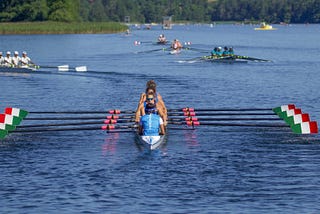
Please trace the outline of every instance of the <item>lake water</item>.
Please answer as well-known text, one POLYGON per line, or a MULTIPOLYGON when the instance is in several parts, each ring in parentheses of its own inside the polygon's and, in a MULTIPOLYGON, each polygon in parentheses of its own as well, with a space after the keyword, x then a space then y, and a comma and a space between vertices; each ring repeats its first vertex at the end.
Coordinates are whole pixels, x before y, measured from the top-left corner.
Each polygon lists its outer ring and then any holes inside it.
MULTIPOLYGON (((173 129, 169 126, 168 140, 164 147, 151 153, 142 152, 135 143, 134 134, 130 132, 106 133, 102 130, 29 133, 13 133, 0 142, 0 189, 1 213, 262 213, 318 213, 320 209, 320 141, 318 135, 298 135, 285 128, 278 128, 199 126, 195 130, 173 129)), ((320 121, 320 101, 319 84, 320 54, 319 25, 274 26, 279 30, 271 31, 255 31, 253 26, 229 25, 187 25, 174 26, 172 30, 162 31, 158 25, 149 30, 132 28, 132 34, 67 35, 0 35, 0 51, 27 51, 30 57, 40 65, 56 66, 66 64, 73 67, 85 65, 89 68, 87 73, 57 72, 54 68, 48 73, 17 74, 0 72, 0 109, 10 106, 33 111, 87 110, 91 111, 115 109, 134 110, 148 80, 154 78, 169 110, 184 107, 207 108, 271 108, 286 104, 293 103, 311 116, 312 120, 320 121), (177 38, 183 42, 191 42, 191 48, 210 51, 215 46, 233 46, 236 54, 272 60, 266 63, 250 62, 246 64, 222 64, 187 60, 209 54, 201 51, 185 50, 180 55, 171 55, 160 47, 152 44, 162 32, 171 40, 177 38), (134 41, 141 41, 141 45, 135 46, 134 41)), ((22 125, 29 124, 25 120, 22 125)))

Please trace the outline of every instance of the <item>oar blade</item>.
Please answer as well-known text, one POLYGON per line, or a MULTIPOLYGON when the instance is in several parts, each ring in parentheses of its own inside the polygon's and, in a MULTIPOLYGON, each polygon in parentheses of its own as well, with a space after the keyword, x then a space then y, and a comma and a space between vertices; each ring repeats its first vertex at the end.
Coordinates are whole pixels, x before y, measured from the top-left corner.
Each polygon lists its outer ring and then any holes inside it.
POLYGON ((75 71, 80 72, 87 72, 87 66, 78 66, 80 67, 75 67, 75 71))
POLYGON ((0 139, 4 139, 8 133, 8 131, 6 130, 0 129, 0 139))
POLYGON ((59 66, 58 67, 58 71, 69 71, 69 65, 61 65, 59 66))

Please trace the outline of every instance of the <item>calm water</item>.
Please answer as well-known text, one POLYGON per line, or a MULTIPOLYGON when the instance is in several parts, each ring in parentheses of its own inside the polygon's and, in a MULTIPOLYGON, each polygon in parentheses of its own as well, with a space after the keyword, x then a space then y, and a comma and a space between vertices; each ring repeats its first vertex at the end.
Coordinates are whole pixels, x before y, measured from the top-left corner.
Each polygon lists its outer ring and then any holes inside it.
MULTIPOLYGON (((46 132, 25 134, 15 133, 0 142, 0 187, 1 213, 262 213, 316 213, 320 211, 320 141, 318 135, 312 136, 295 135, 287 129, 228 127, 203 127, 192 130, 169 130, 168 142, 163 148, 151 153, 142 152, 134 142, 134 133, 106 133, 100 130, 90 131, 46 132)), ((89 70, 86 74, 54 72, 39 74, 18 74, 0 73, 0 109, 10 106, 19 107, 30 111, 53 110, 105 110, 116 108, 126 110, 135 109, 139 96, 149 79, 155 79, 168 108, 193 107, 200 108, 239 107, 275 107, 285 104, 294 103, 310 114, 313 120, 320 121, 319 67, 320 43, 319 39, 320 25, 273 26, 279 29, 275 31, 253 31, 254 26, 200 26, 176 26, 171 30, 164 32, 170 40, 177 38, 184 42, 192 42, 192 47, 208 51, 215 46, 233 46, 237 54, 272 60, 272 63, 218 64, 184 61, 208 54, 190 50, 177 55, 170 55, 160 47, 152 44, 162 31, 157 26, 150 30, 133 30, 129 37, 122 34, 104 35, 58 35, 0 36, 0 51, 26 50, 35 62, 41 65, 56 65, 68 64, 72 66, 87 65, 89 70), (143 42, 138 46, 133 45, 136 40, 143 42), (144 51, 157 50, 149 53, 144 51)))

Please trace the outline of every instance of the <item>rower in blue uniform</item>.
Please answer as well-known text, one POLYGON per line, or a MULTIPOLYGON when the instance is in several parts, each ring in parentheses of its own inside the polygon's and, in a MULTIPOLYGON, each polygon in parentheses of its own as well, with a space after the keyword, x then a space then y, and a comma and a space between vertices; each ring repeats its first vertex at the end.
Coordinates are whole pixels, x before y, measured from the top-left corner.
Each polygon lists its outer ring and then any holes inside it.
POLYGON ((160 130, 160 134, 164 135, 165 134, 165 130, 162 118, 157 114, 156 113, 157 109, 155 104, 151 101, 153 101, 153 96, 151 95, 150 94, 147 98, 147 102, 148 102, 146 106, 145 111, 146 114, 144 115, 140 118, 139 129, 139 134, 145 136, 159 136, 159 132, 160 130))

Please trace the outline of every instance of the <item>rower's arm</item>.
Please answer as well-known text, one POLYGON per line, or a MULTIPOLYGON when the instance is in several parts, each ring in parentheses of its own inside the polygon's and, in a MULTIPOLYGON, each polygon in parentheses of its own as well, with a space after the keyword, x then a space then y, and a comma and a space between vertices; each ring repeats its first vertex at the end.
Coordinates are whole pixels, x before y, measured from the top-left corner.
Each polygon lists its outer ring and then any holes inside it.
POLYGON ((157 110, 159 115, 162 119, 164 124, 166 125, 167 123, 167 114, 164 114, 164 112, 162 108, 159 104, 158 102, 157 106, 157 110))
POLYGON ((146 94, 144 93, 143 92, 140 96, 140 101, 139 99, 138 108, 142 102, 143 103, 146 99, 146 94))
POLYGON ((163 113, 167 115, 167 109, 163 100, 162 96, 158 93, 157 99, 158 97, 158 103, 161 105, 163 109, 163 113))
POLYGON ((137 109, 135 115, 135 121, 136 123, 140 122, 140 117, 144 115, 145 115, 144 106, 144 105, 142 102, 137 109))
POLYGON ((161 124, 160 127, 160 133, 161 135, 165 135, 165 131, 164 124, 161 124))

